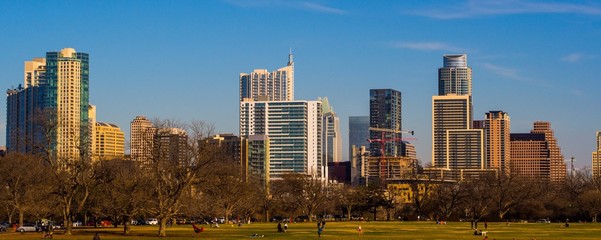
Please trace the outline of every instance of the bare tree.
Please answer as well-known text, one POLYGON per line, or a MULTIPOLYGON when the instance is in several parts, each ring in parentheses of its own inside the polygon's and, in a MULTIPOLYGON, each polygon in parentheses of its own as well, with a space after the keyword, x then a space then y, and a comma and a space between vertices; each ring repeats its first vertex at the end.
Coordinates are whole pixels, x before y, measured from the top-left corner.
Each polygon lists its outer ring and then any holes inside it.
POLYGON ((123 224, 123 232, 125 236, 130 233, 130 222, 136 216, 143 214, 150 200, 151 194, 149 190, 151 186, 147 175, 142 171, 140 163, 134 161, 114 160, 107 160, 98 162, 98 167, 96 168, 98 185, 90 201, 95 203, 96 211, 104 216, 110 217, 114 225, 123 224))
POLYGON ((432 192, 432 199, 433 205, 438 213, 446 220, 457 210, 460 205, 468 196, 465 182, 454 183, 450 182, 441 182, 432 192))
POLYGON ((518 205, 523 203, 529 199, 533 198, 541 193, 541 185, 536 182, 537 181, 523 179, 514 174, 506 175, 501 174, 499 177, 491 176, 487 176, 485 179, 489 186, 489 191, 494 201, 497 212, 497 216, 502 220, 507 213, 518 205))
POLYGON ((288 203, 294 206, 298 209, 305 215, 307 215, 310 222, 312 221, 315 214, 318 209, 325 204, 328 198, 328 186, 325 182, 307 175, 290 173, 283 176, 283 180, 280 182, 288 203))
POLYGON ((337 197, 338 204, 342 207, 344 211, 347 216, 348 221, 352 221, 352 213, 354 209, 362 204, 362 199, 364 198, 359 190, 347 185, 344 185, 339 187, 335 188, 334 192, 337 197))
POLYGON ((200 175, 210 171, 206 168, 212 163, 218 161, 221 157, 217 148, 203 145, 201 141, 213 134, 214 126, 200 121, 196 121, 189 124, 184 124, 180 122, 171 120, 155 120, 154 125, 158 130, 177 128, 186 131, 186 139, 182 144, 181 139, 172 139, 175 143, 170 140, 158 139, 155 135, 155 140, 153 146, 153 153, 148 164, 150 181, 153 189, 153 193, 150 206, 148 211, 156 216, 159 221, 159 236, 166 237, 166 231, 167 221, 175 216, 180 209, 182 197, 186 192, 190 192, 192 183, 198 179, 200 175))
POLYGON ((44 186, 48 180, 45 167, 42 161, 33 155, 27 154, 22 154, 14 153, 7 156, 0 161, 0 188, 5 190, 2 195, 3 201, 9 209, 14 209, 18 215, 19 219, 19 225, 23 225, 24 219, 26 213, 34 213, 43 209, 45 200, 49 199, 49 190, 44 186))

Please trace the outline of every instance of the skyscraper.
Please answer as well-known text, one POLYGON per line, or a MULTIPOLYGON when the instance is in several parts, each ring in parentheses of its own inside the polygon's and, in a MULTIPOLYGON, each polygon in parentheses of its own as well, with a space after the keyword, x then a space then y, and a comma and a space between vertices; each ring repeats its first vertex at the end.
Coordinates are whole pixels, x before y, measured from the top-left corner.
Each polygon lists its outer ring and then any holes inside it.
POLYGON ((364 146, 369 146, 369 132, 370 120, 369 116, 349 116, 349 126, 348 130, 349 136, 349 156, 353 156, 351 154, 353 146, 357 147, 364 146))
POLYGON ((565 181, 566 177, 566 164, 564 160, 564 156, 562 155, 560 147, 558 146, 556 138, 554 136, 554 132, 551 128, 550 122, 536 121, 533 128, 532 133, 541 133, 545 134, 545 140, 547 141, 549 150, 550 158, 550 179, 552 183, 561 183, 565 181))
POLYGON ((534 128, 528 133, 511 133, 511 158, 510 163, 512 175, 514 174, 535 179, 544 179, 556 184, 565 181, 566 175, 566 166, 559 147, 555 138, 549 122, 538 121, 534 123, 534 128))
POLYGON ((323 141, 322 139, 324 157, 323 158, 325 162, 342 162, 342 138, 340 130, 340 122, 338 117, 330 105, 327 97, 319 100, 322 101, 323 125, 324 123, 323 132, 323 141))
POLYGON ((78 53, 72 48, 65 48, 58 52, 46 52, 46 71, 44 79, 40 83, 43 95, 42 100, 43 108, 55 110, 58 126, 56 132, 56 153, 58 158, 72 158, 80 156, 80 149, 91 149, 88 147, 91 143, 88 116, 89 94, 89 55, 86 53, 78 53))
POLYGON ((31 61, 25 62, 24 77, 24 87, 7 92, 7 143, 10 151, 32 152, 36 149, 46 149, 59 159, 80 158, 80 151, 84 151, 87 156, 91 155, 92 144, 91 131, 88 116, 89 94, 89 55, 85 53, 78 53, 72 48, 65 48, 58 52, 46 52, 46 58, 36 58, 31 61), (50 136, 43 136, 45 124, 55 125, 55 129, 50 136), (43 145, 35 146, 34 140, 43 145), (50 142, 48 147, 45 142, 50 142))
POLYGON ((268 145, 269 158, 264 160, 269 162, 269 179, 278 179, 287 173, 299 173, 306 174, 321 178, 326 175, 322 152, 322 124, 323 118, 321 101, 259 101, 245 100, 240 103, 240 136, 249 139, 255 135, 266 135, 262 138, 258 137, 254 138, 259 143, 258 139, 268 139, 268 144, 258 144, 259 150, 268 145))
POLYGON ((386 140, 384 148, 384 152, 381 152, 381 147, 380 142, 372 142, 370 145, 370 151, 373 157, 382 155, 387 156, 402 156, 402 134, 399 132, 402 131, 402 105, 401 92, 391 89, 370 89, 370 139, 381 139, 383 136, 386 140), (381 130, 373 130, 378 127, 381 130))
POLYGON ((154 161, 171 165, 187 166, 189 164, 188 145, 188 138, 187 134, 184 129, 176 128, 158 128, 155 132, 153 139, 153 153, 152 157, 154 161))
POLYGON ((485 114, 484 127, 486 155, 486 168, 498 169, 500 173, 509 174, 510 168, 510 154, 511 150, 510 145, 510 117, 506 112, 500 111, 490 111, 485 114))
POLYGON ((134 120, 130 124, 130 154, 132 160, 139 161, 145 163, 150 160, 153 147, 153 137, 155 133, 155 129, 150 121, 146 117, 142 116, 136 116, 134 120))
POLYGON ((592 175, 595 179, 601 176, 601 131, 597 131, 596 134, 596 147, 595 151, 592 152, 592 175))
POLYGON ((472 95, 472 69, 467 66, 467 54, 445 54, 443 57, 443 67, 438 69, 438 95, 442 96, 450 94, 465 95, 472 95))
MULTIPOLYGON (((469 116, 471 115, 469 104, 470 97, 467 95, 457 95, 452 94, 444 96, 432 96, 432 130, 433 128, 432 137, 433 141, 432 148, 432 167, 445 168, 452 166, 447 163, 448 145, 447 143, 448 131, 453 130, 469 130, 472 123, 469 116)), ((453 144, 461 144, 463 143, 456 142, 453 144)))
POLYGON ((294 64, 292 55, 290 52, 288 60, 287 66, 270 73, 267 69, 255 69, 251 74, 243 73, 240 74, 240 101, 242 101, 246 98, 258 101, 290 101, 294 100, 294 64))

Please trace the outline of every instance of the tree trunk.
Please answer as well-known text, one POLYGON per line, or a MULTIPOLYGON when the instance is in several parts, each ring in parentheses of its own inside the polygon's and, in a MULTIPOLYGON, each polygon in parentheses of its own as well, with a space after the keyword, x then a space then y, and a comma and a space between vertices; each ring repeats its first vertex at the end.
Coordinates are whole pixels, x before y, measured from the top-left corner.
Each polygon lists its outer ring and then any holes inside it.
POLYGON ((124 226, 123 232, 124 230, 123 234, 126 235, 130 233, 131 229, 131 224, 130 226, 131 220, 129 217, 125 216, 123 218, 123 228, 124 226))
POLYGON ((72 221, 70 213, 70 206, 63 206, 63 221, 65 229, 64 235, 71 235, 72 225, 72 221))
POLYGON ((351 215, 352 211, 352 207, 347 207, 347 215, 348 221, 352 221, 351 215))
POLYGON ((18 211, 19 219, 19 226, 22 226, 23 225, 24 217, 24 212, 20 210, 18 211))
POLYGON ((159 221, 159 237, 166 237, 166 218, 160 218, 158 219, 159 221))
POLYGON ((268 223, 269 221, 269 209, 264 209, 265 211, 265 222, 268 223))

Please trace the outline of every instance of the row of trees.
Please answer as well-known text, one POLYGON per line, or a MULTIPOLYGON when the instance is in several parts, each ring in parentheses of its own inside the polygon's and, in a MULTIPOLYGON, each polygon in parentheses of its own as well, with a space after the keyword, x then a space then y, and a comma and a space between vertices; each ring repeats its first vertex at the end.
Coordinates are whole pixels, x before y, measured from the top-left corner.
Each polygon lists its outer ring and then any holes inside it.
POLYGON ((73 220, 109 219, 116 225, 123 225, 124 234, 130 234, 130 220, 155 216, 159 221, 159 236, 166 236, 166 224, 176 218, 196 218, 200 219, 220 217, 248 220, 255 217, 269 222, 271 216, 284 216, 289 217, 306 216, 302 220, 312 221, 317 217, 337 215, 348 220, 359 217, 381 220, 426 218, 447 220, 466 219, 474 220, 525 219, 549 218, 554 219, 595 219, 601 210, 601 181, 590 176, 588 171, 577 171, 562 185, 553 185, 511 176, 485 176, 474 181, 452 182, 439 181, 422 176, 411 176, 405 181, 395 184, 371 181, 368 187, 354 187, 338 184, 328 184, 306 175, 294 174, 285 175, 282 180, 265 183, 250 176, 244 176, 240 170, 239 161, 226 153, 218 145, 207 144, 204 140, 213 135, 213 126, 200 122, 185 124, 174 121, 156 121, 154 126, 184 128, 189 136, 184 155, 175 163, 172 158, 155 153, 145 162, 120 160, 94 161, 82 150, 79 157, 63 158, 54 157, 51 148, 36 155, 10 154, 0 160, 0 218, 21 224, 26 220, 33 221, 44 218, 61 219, 65 227, 65 234, 70 234, 73 220))

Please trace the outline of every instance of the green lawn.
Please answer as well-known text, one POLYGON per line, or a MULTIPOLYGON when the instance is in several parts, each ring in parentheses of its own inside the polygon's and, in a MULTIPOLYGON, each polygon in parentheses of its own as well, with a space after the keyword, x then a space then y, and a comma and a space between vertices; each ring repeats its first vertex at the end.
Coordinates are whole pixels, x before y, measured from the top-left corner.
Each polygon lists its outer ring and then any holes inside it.
MULTIPOLYGON (((339 239, 343 240, 362 239, 422 239, 426 240, 443 239, 483 239, 483 236, 472 236, 473 232, 470 228, 469 223, 451 222, 446 225, 437 225, 433 222, 396 222, 328 222, 322 235, 322 239, 339 239), (360 224, 364 232, 363 236, 359 236, 356 230, 360 224)), ((185 225, 169 227, 167 233, 168 237, 163 239, 249 239, 251 234, 265 235, 263 239, 318 239, 316 223, 295 223, 289 224, 288 233, 277 233, 277 223, 254 223, 240 227, 222 224, 220 228, 209 228, 205 227, 205 231, 199 234, 194 233, 191 225, 185 225)), ((593 223, 571 223, 569 228, 562 228, 562 224, 556 223, 547 224, 541 223, 512 223, 508 226, 504 223, 488 223, 488 239, 516 239, 529 240, 533 238, 540 240, 565 239, 601 239, 601 224, 593 223)), ((93 228, 87 227, 75 228, 72 236, 64 236, 60 231, 54 234, 54 239, 82 239, 91 240, 96 232, 100 233, 101 239, 142 239, 157 238, 158 226, 133 226, 131 235, 125 236, 121 234, 122 228, 93 228)), ((0 239, 42 239, 42 233, 0 233, 0 239)), ((483 223, 478 226, 483 228, 483 223)))

